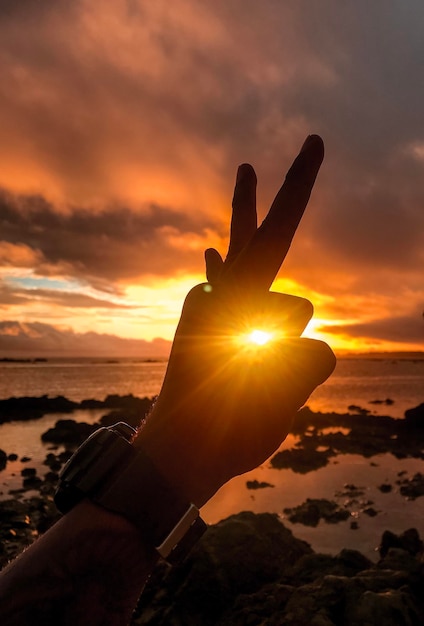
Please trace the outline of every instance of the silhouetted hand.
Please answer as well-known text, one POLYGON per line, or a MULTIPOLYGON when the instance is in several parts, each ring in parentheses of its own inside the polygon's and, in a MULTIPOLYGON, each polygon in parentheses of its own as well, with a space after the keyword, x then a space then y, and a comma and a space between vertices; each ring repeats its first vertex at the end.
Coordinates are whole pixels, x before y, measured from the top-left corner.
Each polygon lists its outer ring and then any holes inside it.
MULTIPOLYGON (((249 165, 241 165, 235 190, 229 252, 224 262, 215 250, 206 251, 208 283, 196 286, 187 296, 173 346, 162 390, 152 413, 133 444, 144 448, 162 473, 183 497, 200 507, 231 477, 256 467, 272 453, 286 436, 294 415, 317 385, 329 377, 336 360, 326 344, 299 337, 313 312, 309 301, 268 291, 287 252, 307 202, 323 157, 323 146, 320 137, 310 137, 295 161, 263 224, 257 230, 255 202, 256 175, 249 165), (255 328, 269 332, 272 338, 262 346, 245 343, 244 336, 255 328)), ((12 625, 58 623, 127 624, 139 594, 158 558, 149 538, 122 516, 84 499, 1 573, 0 580, 0 622, 12 625)))
POLYGON ((262 225, 256 228, 256 176, 252 166, 245 164, 239 167, 234 194, 230 244, 225 262, 216 250, 210 249, 205 252, 208 283, 196 286, 187 296, 176 334, 164 383, 157 404, 135 443, 146 449, 171 482, 190 500, 199 506, 203 505, 221 485, 234 476, 255 468, 277 449, 286 436, 296 411, 303 405, 315 387, 325 381, 334 369, 335 357, 326 343, 300 337, 312 314, 312 305, 305 299, 268 291, 286 255, 307 203, 324 154, 322 139, 317 136, 309 136, 289 171, 262 225), (255 329, 268 332, 272 338, 262 346, 246 342, 246 336, 255 329))

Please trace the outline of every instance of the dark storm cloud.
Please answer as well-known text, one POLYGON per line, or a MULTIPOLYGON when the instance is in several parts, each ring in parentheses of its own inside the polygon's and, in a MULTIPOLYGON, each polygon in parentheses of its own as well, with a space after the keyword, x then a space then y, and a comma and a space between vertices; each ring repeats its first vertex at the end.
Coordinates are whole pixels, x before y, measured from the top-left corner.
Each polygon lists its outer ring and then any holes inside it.
POLYGON ((61 212, 42 197, 16 197, 0 191, 0 239, 10 244, 22 244, 42 254, 39 267, 34 268, 40 272, 49 267, 62 269, 65 274, 90 280, 121 281, 138 278, 143 275, 167 276, 176 271, 199 269, 202 262, 201 251, 190 249, 190 237, 206 237, 207 224, 195 216, 181 214, 161 206, 151 206, 139 212, 122 207, 113 207, 97 212, 81 209, 61 212), (178 244, 184 237, 188 238, 187 245, 182 247, 178 244))
POLYGON ((413 150, 423 144, 422 115, 424 104, 424 83, 418 79, 424 55, 424 7, 419 1, 407 4, 377 1, 365 7, 365 3, 345 4, 327 2, 311 5, 299 27, 308 36, 309 44, 324 64, 333 69, 335 82, 309 92, 307 85, 301 81, 290 89, 286 101, 293 114, 300 107, 310 123, 322 132, 327 142, 327 156, 320 182, 320 211, 310 217, 314 235, 322 251, 329 250, 333 259, 362 273, 371 266, 373 271, 402 268, 407 272, 423 264, 424 234, 424 163, 422 149, 413 150))
POLYGON ((316 254, 336 257, 345 267, 373 264, 376 270, 391 265, 408 269, 422 260, 424 218, 423 162, 407 152, 412 142, 424 141, 421 130, 424 101, 424 82, 418 80, 424 55, 424 8, 418 0, 408 3, 408 10, 396 1, 342 5, 334 0, 312 4, 304 0, 294 3, 224 0, 211 3, 178 2, 175 14, 168 13, 164 3, 116 2, 112 8, 85 2, 69 3, 42 2, 37 27, 33 29, 34 8, 22 22, 9 17, 3 49, 4 71, 2 106, 11 123, 3 132, 16 134, 16 127, 32 137, 35 155, 71 191, 79 186, 91 193, 96 186, 109 189, 112 169, 140 161, 140 181, 148 180, 151 163, 192 176, 196 166, 192 158, 197 151, 200 160, 210 161, 208 150, 219 154, 212 164, 221 177, 231 177, 237 161, 251 160, 259 165, 261 198, 270 199, 285 166, 307 131, 321 132, 327 143, 327 155, 317 194, 320 210, 308 214, 303 236, 314 237, 316 254))
POLYGON ((424 318, 422 312, 417 312, 413 315, 407 316, 395 316, 385 319, 377 319, 372 321, 353 324, 348 324, 341 326, 326 326, 325 331, 331 334, 336 334, 345 333, 351 337, 356 338, 369 339, 394 342, 395 343, 407 343, 420 345, 424 346, 424 318))

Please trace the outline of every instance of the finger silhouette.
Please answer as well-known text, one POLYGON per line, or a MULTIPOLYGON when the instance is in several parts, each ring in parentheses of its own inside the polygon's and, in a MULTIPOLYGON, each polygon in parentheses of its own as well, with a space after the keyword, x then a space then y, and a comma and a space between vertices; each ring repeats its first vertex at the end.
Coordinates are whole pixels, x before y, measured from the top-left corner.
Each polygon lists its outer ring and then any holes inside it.
POLYGON ((269 289, 287 253, 308 201, 318 172, 324 156, 324 146, 321 138, 316 135, 311 135, 306 140, 300 152, 290 169, 281 188, 277 194, 268 214, 261 225, 228 268, 224 268, 221 278, 229 285, 236 284, 240 287, 253 291, 269 289))
POLYGON ((249 164, 243 164, 238 167, 236 182, 232 204, 232 214, 229 247, 225 262, 226 265, 230 264, 249 242, 255 233, 257 228, 256 199, 256 192, 257 178, 253 167, 249 164))

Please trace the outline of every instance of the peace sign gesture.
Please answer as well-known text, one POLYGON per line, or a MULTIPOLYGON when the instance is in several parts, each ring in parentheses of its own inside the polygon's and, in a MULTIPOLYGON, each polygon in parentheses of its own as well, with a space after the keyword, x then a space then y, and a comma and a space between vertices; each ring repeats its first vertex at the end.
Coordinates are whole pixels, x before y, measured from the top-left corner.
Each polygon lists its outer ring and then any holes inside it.
POLYGON ((233 209, 229 247, 225 262, 223 262, 218 252, 213 249, 206 250, 207 279, 212 284, 222 281, 234 281, 241 287, 256 290, 268 290, 273 282, 288 251, 309 199, 317 175, 324 156, 324 147, 321 138, 316 135, 309 135, 305 141, 299 154, 287 174, 284 182, 273 202, 268 213, 261 226, 257 229, 256 200, 256 175, 252 166, 248 164, 241 165, 238 170, 232 205, 233 209))
POLYGON ((216 250, 210 248, 205 254, 208 283, 196 286, 187 296, 177 330, 163 387, 153 411, 134 444, 143 447, 177 490, 198 506, 203 505, 221 485, 234 476, 254 468, 275 451, 287 435, 294 415, 316 387, 330 375, 335 365, 334 355, 325 343, 300 337, 312 314, 312 305, 305 299, 268 291, 287 253, 311 193, 324 153, 322 140, 316 134, 308 137, 288 173, 263 223, 257 229, 256 214, 256 176, 252 166, 245 164, 239 167, 235 186, 229 250, 224 262, 216 250), (259 345, 245 340, 256 330, 260 338, 259 345))

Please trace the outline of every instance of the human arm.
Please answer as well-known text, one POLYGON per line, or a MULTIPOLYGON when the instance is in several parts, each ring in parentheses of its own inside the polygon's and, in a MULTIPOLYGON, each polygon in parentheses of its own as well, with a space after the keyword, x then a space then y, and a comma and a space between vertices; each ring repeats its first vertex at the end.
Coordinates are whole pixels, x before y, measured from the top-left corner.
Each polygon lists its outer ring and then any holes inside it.
MULTIPOLYGON (((294 415, 316 386, 325 380, 334 367, 334 357, 326 344, 299 337, 312 314, 311 305, 303 299, 269 292, 269 288, 287 252, 308 199, 323 156, 322 140, 313 136, 298 156, 261 227, 256 227, 255 189, 256 177, 251 166, 242 166, 235 190, 229 252, 224 263, 215 250, 206 254, 208 284, 195 287, 187 297, 176 335, 163 387, 151 415, 135 440, 134 446, 147 454, 168 482, 184 498, 200 507, 231 477, 255 467, 269 456, 286 436, 294 415), (272 323, 276 334, 269 349, 247 353, 233 339, 254 322, 272 323), (285 336, 278 334, 283 326, 287 332, 285 336)), ((0 580, 0 616, 7 616, 9 624, 47 623, 55 611, 54 621, 59 624, 84 623, 117 625, 127 623, 138 595, 157 558, 149 540, 124 518, 86 501, 79 505, 6 569, 0 580)))

